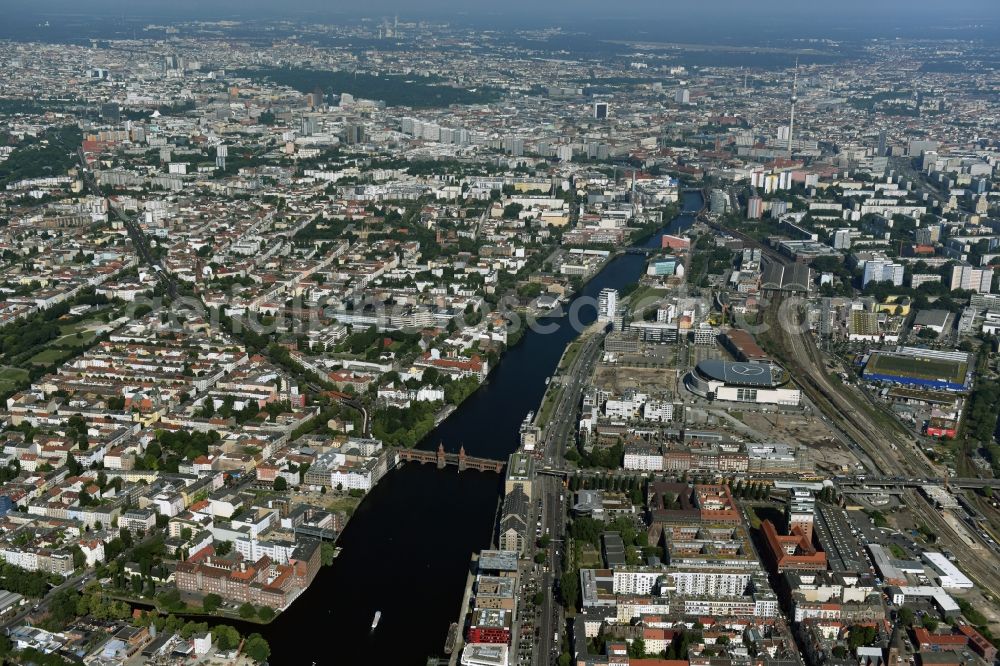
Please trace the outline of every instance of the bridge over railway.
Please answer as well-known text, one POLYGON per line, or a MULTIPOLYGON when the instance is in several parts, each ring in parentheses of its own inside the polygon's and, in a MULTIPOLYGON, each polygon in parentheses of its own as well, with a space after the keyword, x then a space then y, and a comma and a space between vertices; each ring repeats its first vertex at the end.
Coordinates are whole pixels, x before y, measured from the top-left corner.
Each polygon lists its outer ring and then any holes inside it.
MULTIPOLYGON (((869 474, 837 475, 829 478, 846 492, 857 494, 898 494, 907 489, 918 489, 930 486, 946 486, 951 489, 978 489, 986 487, 1000 490, 1000 479, 994 478, 959 477, 916 477, 912 478, 892 477, 869 474)), ((564 480, 574 476, 581 477, 599 477, 610 478, 637 477, 644 478, 669 477, 673 474, 669 471, 583 469, 548 465, 537 468, 536 474, 556 477, 564 480)), ((729 473, 732 478, 743 478, 771 483, 778 487, 782 484, 795 484, 807 483, 800 476, 794 475, 785 476, 781 475, 753 478, 745 473, 729 473)), ((717 472, 713 478, 720 476, 717 472)))
POLYGON ((435 463, 440 470, 449 465, 457 466, 460 472, 467 469, 500 473, 506 465, 505 461, 469 456, 465 453, 464 446, 460 448, 458 453, 447 453, 441 443, 436 452, 417 449, 397 449, 396 454, 397 462, 435 463))

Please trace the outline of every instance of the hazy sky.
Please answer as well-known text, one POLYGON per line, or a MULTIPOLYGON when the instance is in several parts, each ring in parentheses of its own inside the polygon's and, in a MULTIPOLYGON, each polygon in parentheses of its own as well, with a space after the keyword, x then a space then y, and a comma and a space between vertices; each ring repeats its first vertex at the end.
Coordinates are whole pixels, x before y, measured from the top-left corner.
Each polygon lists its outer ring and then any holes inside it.
POLYGON ((6 18, 12 23, 26 23, 37 17, 71 20, 105 17, 125 18, 131 21, 193 19, 305 19, 319 22, 367 16, 377 18, 398 14, 403 21, 422 18, 489 27, 560 27, 583 30, 600 37, 603 29, 619 38, 634 29, 646 39, 658 35, 672 41, 714 35, 720 39, 753 39, 756 33, 804 36, 928 36, 983 37, 1000 29, 1000 0, 625 0, 280 0, 53 0, 0 0, 6 18))
POLYGON ((13 7, 37 11, 66 11, 78 14, 93 12, 104 13, 198 15, 207 13, 275 16, 283 14, 366 15, 397 12, 406 16, 459 14, 464 15, 490 15, 518 13, 523 20, 530 21, 533 16, 562 16, 570 19, 583 16, 668 17, 675 14, 722 15, 825 16, 859 13, 863 16, 886 18, 895 14, 901 20, 920 17, 978 16, 995 18, 1000 16, 1000 3, 995 0, 825 0, 633 0, 622 2, 607 0, 505 0, 501 2, 476 0, 282 0, 135 0, 5 0, 7 13, 13 7))

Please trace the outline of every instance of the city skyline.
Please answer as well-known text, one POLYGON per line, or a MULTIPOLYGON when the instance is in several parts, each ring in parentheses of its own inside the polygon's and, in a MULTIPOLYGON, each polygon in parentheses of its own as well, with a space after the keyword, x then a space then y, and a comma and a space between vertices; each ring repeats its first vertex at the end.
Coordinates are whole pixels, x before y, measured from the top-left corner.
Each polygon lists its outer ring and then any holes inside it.
POLYGON ((379 664, 437 666, 995 666, 1000 638, 1000 58, 998 8, 987 2, 661 3, 404 3, 96 2, 16 2, 0 29, 0 583, 0 662, 15 664, 379 664))

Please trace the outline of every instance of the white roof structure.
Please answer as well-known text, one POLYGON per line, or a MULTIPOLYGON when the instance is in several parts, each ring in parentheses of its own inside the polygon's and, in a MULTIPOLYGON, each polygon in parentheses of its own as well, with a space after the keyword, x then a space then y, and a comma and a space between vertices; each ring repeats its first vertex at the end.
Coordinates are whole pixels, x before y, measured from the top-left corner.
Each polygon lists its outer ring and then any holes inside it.
POLYGON ((508 666, 508 646, 505 644, 469 644, 465 646, 462 654, 460 663, 464 666, 508 666))
POLYGON ((949 560, 942 553, 936 552, 923 552, 922 557, 938 574, 941 587, 947 589, 973 589, 974 583, 964 574, 949 560))
POLYGON ((960 608, 953 598, 940 587, 928 586, 906 586, 899 588, 904 597, 928 597, 932 599, 942 612, 946 613, 958 612, 960 608))

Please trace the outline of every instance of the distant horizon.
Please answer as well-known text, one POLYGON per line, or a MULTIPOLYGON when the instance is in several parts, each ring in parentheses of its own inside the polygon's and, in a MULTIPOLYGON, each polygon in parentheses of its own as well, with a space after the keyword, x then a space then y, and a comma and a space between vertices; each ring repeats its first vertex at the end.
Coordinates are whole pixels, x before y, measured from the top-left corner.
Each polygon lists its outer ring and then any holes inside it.
POLYGON ((6 14, 12 23, 22 23, 46 16, 52 17, 141 20, 162 20, 323 21, 375 19, 398 15, 402 21, 444 21, 481 27, 492 25, 539 29, 563 26, 572 29, 600 30, 602 23, 615 32, 626 24, 640 22, 645 32, 662 30, 665 38, 675 39, 691 28, 750 38, 754 31, 793 27, 810 36, 860 30, 862 34, 887 36, 941 32, 964 26, 972 30, 996 28, 1000 23, 1000 4, 993 0, 954 0, 948 4, 926 0, 841 0, 831 3, 790 3, 785 0, 759 0, 750 4, 741 0, 708 0, 695 4, 674 0, 636 0, 624 7, 594 0, 551 0, 541 3, 524 0, 509 0, 502 5, 453 0, 425 0, 416 5, 398 0, 369 0, 364 3, 330 3, 319 0, 291 0, 278 4, 257 0, 177 0, 167 4, 152 0, 91 0, 84 5, 68 0, 9 0, 6 14))

